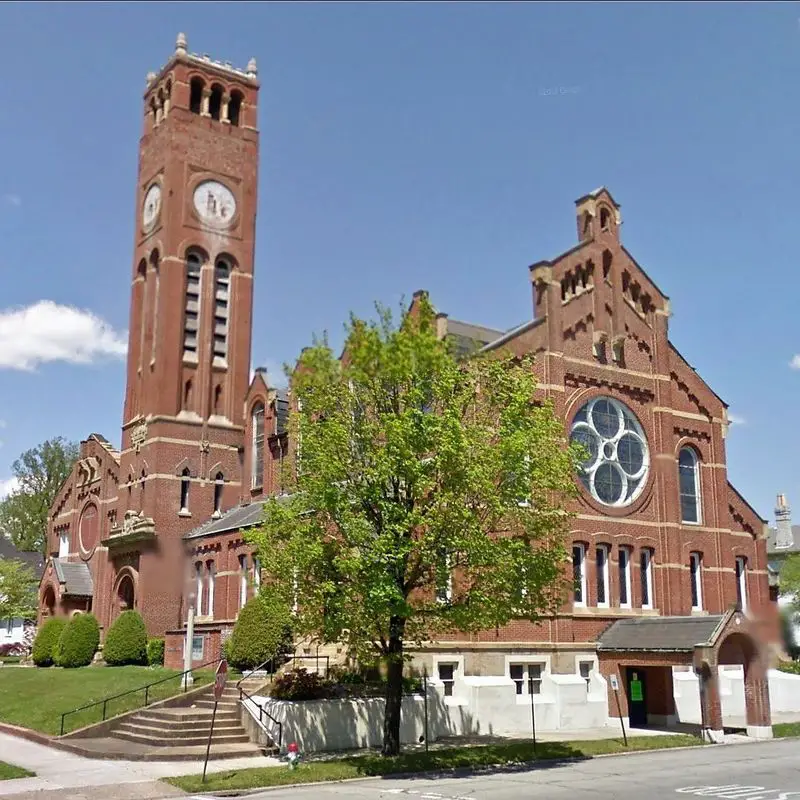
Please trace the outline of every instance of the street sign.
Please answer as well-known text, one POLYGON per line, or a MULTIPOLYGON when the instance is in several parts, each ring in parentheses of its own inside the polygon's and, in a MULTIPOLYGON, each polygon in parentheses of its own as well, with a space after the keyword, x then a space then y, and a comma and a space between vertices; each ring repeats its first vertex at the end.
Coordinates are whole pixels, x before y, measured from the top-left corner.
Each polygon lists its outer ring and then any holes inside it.
POLYGON ((627 737, 624 724, 619 696, 619 683, 617 674, 615 673, 609 675, 611 688, 614 692, 623 738, 624 743, 626 747, 628 746, 627 737))
POLYGON ((619 690, 618 678, 616 674, 610 674, 610 681, 611 687, 615 692, 619 690))
POLYGON ((223 659, 219 664, 215 674, 214 695, 215 701, 219 701, 221 698, 227 682, 228 668, 227 660, 223 659))

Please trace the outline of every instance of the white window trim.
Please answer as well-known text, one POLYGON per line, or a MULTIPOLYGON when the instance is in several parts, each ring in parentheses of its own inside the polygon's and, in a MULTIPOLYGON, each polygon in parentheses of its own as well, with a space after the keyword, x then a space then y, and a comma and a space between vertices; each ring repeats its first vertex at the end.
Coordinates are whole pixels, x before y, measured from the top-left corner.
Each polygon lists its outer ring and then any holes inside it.
POLYGON ((447 572, 447 579, 444 587, 436 586, 436 599, 437 603, 444 604, 452 601, 453 587, 451 560, 449 554, 445 556, 445 568, 447 572))
MULTIPOLYGON (((604 562, 602 571, 602 575, 605 589, 605 601, 601 602, 598 600, 595 605, 599 608, 606 608, 610 607, 610 592, 609 569, 609 565, 610 549, 608 545, 604 544, 597 544, 595 550, 595 566, 597 570, 597 555, 598 551, 604 551, 604 562)), ((599 585, 599 580, 596 580, 596 590, 599 585)), ((599 578, 598 573, 595 578, 599 578)))
POLYGON ((464 674, 464 657, 461 655, 452 655, 443 654, 439 655, 434 655, 432 659, 432 673, 428 678, 428 683, 434 686, 443 686, 443 682, 439 678, 439 664, 455 664, 454 677, 453 695, 444 697, 445 704, 457 703, 457 697, 458 693, 456 687, 460 679, 464 674))
POLYGON ((739 593, 741 600, 741 611, 746 612, 748 607, 747 588, 747 559, 742 556, 737 556, 735 560, 735 571, 738 570, 739 565, 741 565, 741 569, 736 577, 739 593))
POLYGON ((208 587, 207 612, 207 616, 213 619, 214 617, 214 604, 215 582, 215 565, 212 561, 207 568, 207 583, 208 587))
POLYGON ((261 418, 261 442, 260 453, 262 465, 265 454, 266 430, 265 432, 266 412, 266 408, 264 404, 259 401, 251 410, 251 481, 251 490, 262 488, 264 484, 264 473, 263 466, 259 467, 259 440, 257 424, 256 420, 259 415, 261 418), (261 473, 261 478, 259 483, 258 476, 259 470, 261 473))
POLYGON ((647 586, 649 603, 642 602, 642 609, 653 609, 655 606, 653 592, 653 552, 648 549, 642 549, 640 552, 640 570, 642 556, 646 557, 645 581, 647 586))
POLYGON ((548 681, 551 670, 551 656, 537 653, 519 653, 512 655, 507 655, 504 659, 504 676, 511 685, 514 692, 517 704, 529 704, 532 698, 534 703, 545 702, 552 702, 552 698, 548 700, 548 681), (540 693, 531 695, 529 692, 528 673, 526 668, 525 680, 522 694, 517 695, 515 682, 510 677, 510 666, 521 664, 527 667, 531 665, 541 666, 541 688, 540 693))
MULTIPOLYGON (((633 552, 631 547, 623 546, 618 549, 618 558, 621 558, 624 552, 626 561, 624 576, 621 569, 619 570, 621 579, 624 577, 627 601, 623 603, 620 599, 620 607, 628 609, 632 607, 632 591, 631 568, 631 563, 633 552)), ((620 588, 620 598, 622 597, 622 592, 620 588)))
POLYGON ((690 581, 696 580, 696 585, 697 605, 692 604, 692 611, 703 611, 702 561, 701 554, 693 551, 690 555, 690 581), (696 568, 693 567, 696 563, 696 568))
POLYGON ((575 549, 580 549, 581 554, 580 565, 580 577, 581 599, 580 601, 574 599, 574 587, 573 590, 573 606, 582 608, 587 606, 587 581, 586 558, 586 546, 581 543, 573 543, 573 559, 571 563, 572 573, 574 577, 574 555, 575 549))
MULTIPOLYGON (((191 644, 192 650, 192 661, 202 661, 205 651, 205 635, 195 633, 191 644), (194 645, 197 640, 202 640, 202 652, 200 656, 195 657, 195 650, 194 645)), ((181 638, 182 646, 182 657, 185 656, 186 637, 185 636, 181 638)))
POLYGON ((259 557, 254 557, 253 562, 253 581, 256 592, 260 591, 261 583, 261 563, 259 557))
POLYGON ((678 460, 678 464, 679 478, 678 483, 681 524, 697 526, 701 525, 703 520, 700 468, 700 459, 697 453, 692 447, 685 446, 679 451, 678 460), (691 454, 693 461, 694 485, 697 520, 693 521, 683 519, 683 513, 681 501, 680 474, 680 456, 683 451, 687 451, 691 454))
POLYGON ((247 601, 247 555, 240 555, 239 558, 240 583, 239 602, 239 609, 243 608, 247 601))
POLYGON ((66 558, 69 554, 70 541, 69 540, 69 531, 62 531, 59 535, 59 558, 66 558))
POLYGON ((195 566, 195 587, 196 591, 195 612, 198 617, 203 617, 203 591, 204 587, 203 572, 203 565, 198 562, 195 566))

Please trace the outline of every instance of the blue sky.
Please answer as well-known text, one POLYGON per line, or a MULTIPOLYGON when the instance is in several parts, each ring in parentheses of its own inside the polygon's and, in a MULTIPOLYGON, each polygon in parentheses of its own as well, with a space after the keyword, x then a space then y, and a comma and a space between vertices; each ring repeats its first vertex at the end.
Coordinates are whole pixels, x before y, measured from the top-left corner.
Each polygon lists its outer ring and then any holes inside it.
POLYGON ((393 305, 419 288, 429 289, 436 305, 454 317, 506 329, 532 316, 527 264, 555 255, 576 243, 573 199, 604 184, 622 205, 624 243, 672 301, 671 339, 740 419, 728 436, 729 477, 762 515, 771 519, 776 492, 783 491, 800 508, 796 455, 800 449, 800 427, 794 426, 800 371, 789 366, 800 349, 796 242, 800 122, 797 89, 800 60, 800 8, 795 4, 169 4, 17 4, 0 5, 3 36, 0 130, 0 482, 18 453, 55 434, 79 439, 96 430, 118 443, 124 376, 122 353, 128 310, 141 97, 147 72, 168 60, 178 31, 186 32, 190 49, 244 66, 252 55, 259 64, 261 153, 253 362, 273 367, 294 358, 315 331, 328 330, 337 342, 348 311, 369 314, 376 299, 393 305))

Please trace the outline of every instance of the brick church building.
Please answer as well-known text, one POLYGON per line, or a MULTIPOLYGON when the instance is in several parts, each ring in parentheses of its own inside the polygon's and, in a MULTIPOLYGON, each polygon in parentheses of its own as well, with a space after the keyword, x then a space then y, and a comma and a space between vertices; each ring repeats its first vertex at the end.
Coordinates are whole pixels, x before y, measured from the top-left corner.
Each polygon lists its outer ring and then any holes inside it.
MULTIPOLYGON (((415 655, 452 698, 454 686, 493 676, 514 684, 517 694, 537 693, 543 681, 575 678, 608 693, 605 677, 619 675, 624 712, 645 722, 674 718, 672 679, 675 670, 692 670, 699 678, 704 727, 721 732, 720 665, 743 665, 748 732, 767 736, 771 728, 766 672, 775 609, 769 594, 764 522, 728 481, 725 452, 727 407, 669 341, 670 301, 620 242, 621 209, 605 188, 576 201, 577 244, 556 258, 530 266, 533 320, 509 331, 487 329, 439 315, 440 332, 464 351, 475 346, 487 352, 535 353, 541 394, 552 399, 568 430, 592 454, 577 478, 582 486, 571 543, 575 590, 560 614, 540 624, 519 620, 499 630, 442 639, 415 655)), ((217 658, 241 607, 260 582, 258 562, 242 533, 259 521, 263 498, 281 492, 281 467, 293 450, 286 431, 290 396, 267 386, 264 371, 250 372, 259 133, 257 126, 258 83, 255 59, 243 70, 189 52, 181 34, 174 53, 158 74, 148 73, 138 171, 126 389, 120 450, 96 433, 81 443, 80 459, 50 509, 47 562, 40 588, 40 615, 93 611, 105 631, 124 608, 140 610, 151 636, 165 636, 167 664, 182 665, 188 605, 195 610, 194 664, 217 658)))

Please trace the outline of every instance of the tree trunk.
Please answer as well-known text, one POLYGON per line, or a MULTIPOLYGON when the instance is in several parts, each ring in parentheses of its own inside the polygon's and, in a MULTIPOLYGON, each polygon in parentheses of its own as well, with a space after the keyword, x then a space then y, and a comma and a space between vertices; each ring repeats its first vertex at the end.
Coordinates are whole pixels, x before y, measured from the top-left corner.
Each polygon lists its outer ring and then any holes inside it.
POLYGON ((403 635, 405 619, 392 618, 390 622, 390 636, 388 644, 388 652, 386 660, 387 668, 387 682, 382 755, 387 756, 399 755, 400 749, 400 729, 403 688, 403 635))

